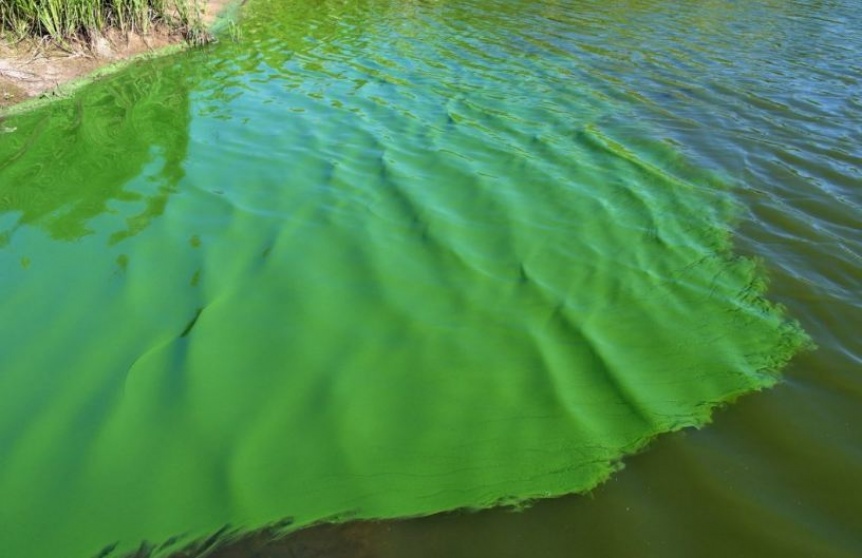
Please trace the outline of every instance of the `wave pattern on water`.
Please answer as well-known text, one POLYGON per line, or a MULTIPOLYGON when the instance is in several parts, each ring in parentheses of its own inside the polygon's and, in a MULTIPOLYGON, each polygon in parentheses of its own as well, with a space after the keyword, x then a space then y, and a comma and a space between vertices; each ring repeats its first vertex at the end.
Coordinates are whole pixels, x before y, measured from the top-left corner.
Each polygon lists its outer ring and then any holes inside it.
MULTIPOLYGON (((142 540, 175 542, 153 551, 161 555, 224 526, 243 531, 291 518, 290 529, 319 521, 421 515, 459 508, 480 508, 591 489, 619 467, 618 461, 661 433, 704 424, 714 406, 776 382, 776 373, 807 340, 796 325, 762 297, 766 285, 753 261, 731 254, 729 232, 737 215, 724 168, 694 169, 660 120, 675 103, 650 101, 651 90, 627 88, 618 56, 582 39, 590 24, 563 4, 495 2, 424 6, 406 2, 300 3, 257 0, 244 23, 244 41, 136 68, 37 113, 16 117, 17 132, 0 144, 0 176, 4 310, 0 383, 0 542, 21 556, 90 556, 120 540, 115 552, 132 550, 142 540), (74 137, 81 147, 52 152, 74 137), (45 153, 57 153, 55 166, 44 166, 45 153)), ((674 122, 698 119, 675 111, 674 122)), ((632 10, 658 5, 632 2, 632 10)))

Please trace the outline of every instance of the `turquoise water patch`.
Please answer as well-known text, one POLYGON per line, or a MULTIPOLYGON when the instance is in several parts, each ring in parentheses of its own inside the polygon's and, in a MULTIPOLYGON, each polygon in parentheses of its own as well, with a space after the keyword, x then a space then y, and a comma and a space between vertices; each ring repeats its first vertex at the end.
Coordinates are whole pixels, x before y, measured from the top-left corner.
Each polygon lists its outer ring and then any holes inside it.
POLYGON ((6 294, 0 326, 0 545, 12 555, 90 557, 115 544, 114 553, 171 540, 156 556, 224 527, 247 531, 290 518, 291 529, 323 520, 413 516, 460 508, 481 508, 591 489, 658 433, 704 424, 713 406, 776 382, 775 373, 805 341, 805 335, 762 297, 765 286, 754 262, 732 255, 730 241, 734 209, 722 180, 691 168, 673 148, 637 121, 635 109, 602 93, 573 55, 574 38, 544 29, 555 48, 541 50, 512 16, 534 22, 533 10, 476 3, 457 8, 390 3, 322 5, 311 14, 287 2, 259 2, 251 6, 241 42, 142 65, 82 90, 76 98, 9 120, 16 130, 0 142, 0 284, 6 294))

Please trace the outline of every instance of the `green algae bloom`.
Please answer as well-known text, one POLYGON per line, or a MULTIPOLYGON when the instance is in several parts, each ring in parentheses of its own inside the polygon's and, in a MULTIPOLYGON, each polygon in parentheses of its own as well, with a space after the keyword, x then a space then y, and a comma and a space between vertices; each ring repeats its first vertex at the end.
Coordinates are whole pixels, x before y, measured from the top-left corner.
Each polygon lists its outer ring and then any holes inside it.
POLYGON ((805 335, 764 297, 765 283, 755 263, 730 252, 735 208, 725 181, 688 165, 682 156, 585 77, 565 49, 524 56, 525 37, 494 18, 404 17, 396 2, 370 20, 356 6, 330 6, 312 18, 289 5, 261 1, 249 12, 244 41, 136 67, 84 89, 74 98, 8 120, 17 129, 0 143, 0 282, 5 298, 0 329, 0 546, 14 556, 87 558, 109 548, 117 555, 149 541, 159 556, 220 529, 247 530, 286 521, 294 528, 325 520, 414 516, 461 508, 481 508, 589 490, 619 467, 620 460, 661 433, 704 424, 715 406, 774 383, 779 368, 807 341, 805 335), (460 21, 456 30, 440 31, 446 21, 460 21))

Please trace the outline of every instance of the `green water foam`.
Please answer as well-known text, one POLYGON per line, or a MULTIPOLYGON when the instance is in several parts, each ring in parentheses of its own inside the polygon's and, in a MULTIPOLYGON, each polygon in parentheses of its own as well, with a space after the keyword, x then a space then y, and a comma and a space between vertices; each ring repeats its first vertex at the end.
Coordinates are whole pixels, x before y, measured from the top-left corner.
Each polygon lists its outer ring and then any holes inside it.
MULTIPOLYGON (((687 167, 675 152, 630 123, 630 115, 573 78, 578 72, 563 53, 513 58, 500 67, 493 55, 519 49, 517 29, 491 42, 439 32, 420 18, 407 24, 399 11, 367 22, 360 13, 335 5, 315 18, 262 2, 279 26, 279 40, 269 40, 262 18, 249 15, 248 42, 137 67, 45 109, 13 118, 0 146, 0 282, 5 294, 0 331, 0 547, 12 556, 95 556, 103 549, 127 553, 144 541, 174 541, 151 552, 160 556, 227 525, 239 532, 291 519, 289 530, 323 520, 413 516, 460 508, 481 508, 588 490, 619 468, 619 460, 661 433, 704 424, 715 406, 776 382, 776 372, 807 341, 803 333, 763 297, 765 286, 754 262, 732 255, 729 234, 735 207, 721 182, 687 167)), ((505 29, 504 22, 473 16, 476 30, 505 29)))

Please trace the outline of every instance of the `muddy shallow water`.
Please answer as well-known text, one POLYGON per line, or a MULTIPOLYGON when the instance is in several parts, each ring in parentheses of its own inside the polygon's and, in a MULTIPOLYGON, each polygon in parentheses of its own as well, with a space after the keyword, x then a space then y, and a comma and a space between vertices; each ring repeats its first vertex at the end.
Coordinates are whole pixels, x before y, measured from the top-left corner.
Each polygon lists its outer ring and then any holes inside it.
POLYGON ((0 136, 0 254, 4 289, 0 421, 0 543, 23 556, 120 554, 148 541, 159 556, 221 529, 233 535, 277 522, 286 531, 319 521, 397 518, 468 508, 503 508, 299 531, 269 549, 249 537, 222 555, 487 556, 856 556, 860 551, 860 348, 860 122, 859 14, 852 2, 736 3, 465 2, 456 5, 395 2, 299 3, 259 0, 248 3, 240 40, 134 67, 52 106, 6 120, 0 136), (714 406, 733 401, 700 430, 714 406))

